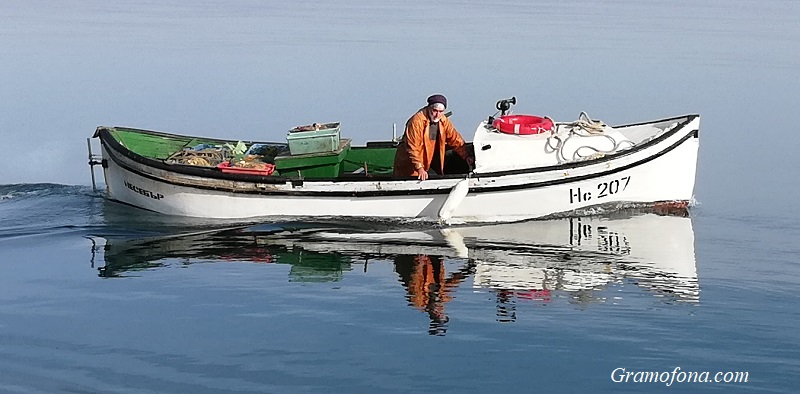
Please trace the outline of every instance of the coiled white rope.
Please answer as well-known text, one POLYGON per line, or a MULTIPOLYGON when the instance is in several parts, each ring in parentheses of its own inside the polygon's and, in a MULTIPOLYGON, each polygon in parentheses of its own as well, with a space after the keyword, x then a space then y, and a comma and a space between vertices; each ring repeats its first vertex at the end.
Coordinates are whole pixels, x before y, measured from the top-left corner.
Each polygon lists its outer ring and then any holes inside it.
POLYGON ((599 158, 607 154, 611 154, 616 152, 621 148, 623 144, 628 144, 630 148, 636 145, 630 140, 625 140, 618 142, 611 136, 604 134, 605 128, 608 126, 600 120, 593 120, 587 113, 582 111, 575 122, 567 123, 557 126, 554 126, 545 146, 545 153, 555 153, 559 165, 568 162, 599 158), (564 148, 567 141, 573 137, 585 137, 602 136, 608 138, 611 142, 613 147, 609 150, 602 150, 586 145, 577 148, 569 160, 564 156, 564 148), (567 138, 561 138, 558 134, 559 126, 561 126, 568 130, 567 138), (582 155, 578 152, 583 149, 588 149, 595 152, 589 155, 582 155), (556 141, 554 146, 552 141, 556 141))
POLYGON ((605 123, 600 120, 592 120, 586 112, 582 111, 579 115, 578 120, 574 122, 567 124, 572 130, 577 129, 585 131, 590 134, 594 135, 598 134, 602 134, 607 126, 605 123))

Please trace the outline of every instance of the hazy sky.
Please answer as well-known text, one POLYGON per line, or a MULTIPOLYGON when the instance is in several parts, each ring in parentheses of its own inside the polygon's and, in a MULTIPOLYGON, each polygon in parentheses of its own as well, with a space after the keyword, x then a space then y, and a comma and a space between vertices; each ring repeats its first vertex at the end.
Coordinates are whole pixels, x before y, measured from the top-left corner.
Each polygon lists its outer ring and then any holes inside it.
POLYGON ((46 182, 87 185, 90 181, 86 157, 86 140, 98 125, 129 126, 184 134, 283 141, 289 127, 313 122, 342 121, 342 133, 357 143, 391 138, 393 122, 400 125, 433 93, 447 94, 455 125, 469 140, 479 120, 493 113, 495 100, 514 95, 520 100, 516 112, 548 115, 560 121, 574 120, 582 110, 613 125, 691 113, 702 114, 700 159, 697 187, 698 200, 752 207, 754 198, 795 210, 798 133, 794 130, 800 80, 800 1, 676 1, 659 3, 630 0, 598 2, 592 1, 409 1, 392 4, 352 0, 336 2, 207 1, 2 1, 0 5, 0 133, 7 142, 0 175, 0 184, 46 182))

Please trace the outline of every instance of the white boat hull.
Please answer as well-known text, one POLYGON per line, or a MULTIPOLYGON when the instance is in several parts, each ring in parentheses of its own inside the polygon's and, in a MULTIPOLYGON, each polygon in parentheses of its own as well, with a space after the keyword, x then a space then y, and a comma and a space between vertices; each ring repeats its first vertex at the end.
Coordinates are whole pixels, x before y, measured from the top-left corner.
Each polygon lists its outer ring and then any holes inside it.
POLYGON ((599 206, 626 204, 648 204, 678 201, 687 202, 692 200, 699 143, 699 117, 694 117, 678 131, 644 147, 606 160, 593 160, 565 166, 549 166, 531 171, 519 170, 471 174, 467 179, 470 188, 465 196, 461 195, 457 204, 447 201, 452 189, 465 178, 430 179, 425 181, 408 180, 348 181, 286 179, 284 183, 260 183, 218 179, 212 180, 150 167, 103 145, 105 177, 109 199, 163 214, 209 218, 240 219, 273 216, 315 216, 369 218, 440 219, 443 206, 447 207, 451 222, 502 222, 537 218, 599 206))

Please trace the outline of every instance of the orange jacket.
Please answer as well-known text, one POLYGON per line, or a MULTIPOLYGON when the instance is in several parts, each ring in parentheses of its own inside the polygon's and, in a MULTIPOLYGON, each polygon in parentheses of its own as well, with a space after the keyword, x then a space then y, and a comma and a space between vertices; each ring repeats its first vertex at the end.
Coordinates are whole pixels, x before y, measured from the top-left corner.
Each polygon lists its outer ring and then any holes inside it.
MULTIPOLYGON (((430 121, 427 115, 426 106, 417 112, 407 121, 404 135, 397 149, 394 162, 394 176, 418 176, 420 170, 429 171, 437 141, 429 140, 429 129, 430 121)), ((441 168, 439 168, 439 173, 443 172, 444 161, 446 146, 450 146, 461 156, 466 159, 468 155, 464 140, 447 117, 443 116, 439 121, 439 130, 438 137, 441 168)))

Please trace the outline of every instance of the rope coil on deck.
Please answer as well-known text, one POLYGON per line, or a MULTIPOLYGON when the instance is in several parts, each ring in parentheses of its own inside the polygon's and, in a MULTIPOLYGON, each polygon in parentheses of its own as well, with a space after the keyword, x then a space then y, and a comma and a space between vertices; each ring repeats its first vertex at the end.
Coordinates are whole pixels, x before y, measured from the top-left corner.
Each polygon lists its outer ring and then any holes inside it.
POLYGON ((636 144, 629 140, 625 140, 618 142, 612 137, 604 133, 607 126, 603 121, 592 119, 586 112, 582 111, 576 121, 555 126, 547 140, 545 147, 545 153, 554 153, 559 164, 570 162, 600 158, 608 154, 616 153, 624 144, 628 144, 630 148, 636 144), (602 136, 610 140, 613 147, 609 150, 601 150, 588 145, 581 146, 575 149, 570 160, 564 156, 564 148, 567 141, 574 137, 594 137, 596 136, 602 136), (565 139, 557 134, 562 127, 569 131, 565 139), (595 152, 588 155, 582 155, 578 152, 583 149, 588 149, 595 152))

